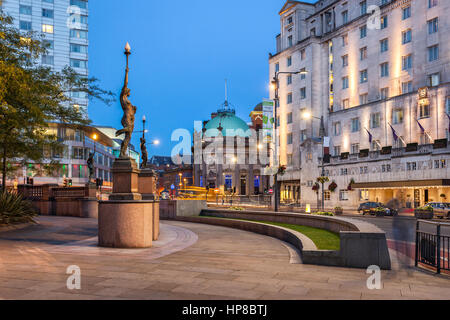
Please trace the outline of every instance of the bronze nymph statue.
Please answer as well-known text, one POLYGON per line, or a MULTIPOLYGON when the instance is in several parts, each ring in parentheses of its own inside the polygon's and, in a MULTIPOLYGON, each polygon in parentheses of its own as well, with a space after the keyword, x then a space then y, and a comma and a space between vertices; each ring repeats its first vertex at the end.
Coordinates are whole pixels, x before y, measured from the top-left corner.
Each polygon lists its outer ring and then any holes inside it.
POLYGON ((141 151, 141 155, 142 159, 141 168, 143 169, 147 167, 148 157, 148 153, 146 145, 146 139, 143 137, 140 138, 141 145, 140 143, 141 151))
POLYGON ((87 164, 89 171, 89 182, 91 182, 94 176, 94 169, 95 171, 94 164, 94 158, 95 154, 96 153, 90 152, 87 160, 87 164))
POLYGON ((123 117, 121 121, 123 129, 117 131, 115 136, 119 136, 125 133, 125 137, 122 142, 121 146, 120 157, 121 159, 128 158, 127 153, 128 148, 134 129, 135 116, 137 108, 129 101, 130 91, 128 87, 128 79, 129 69, 128 64, 129 56, 131 53, 129 44, 127 43, 125 50, 125 54, 127 58, 127 64, 126 68, 124 85, 121 92, 120 97, 120 102, 124 113, 123 117))

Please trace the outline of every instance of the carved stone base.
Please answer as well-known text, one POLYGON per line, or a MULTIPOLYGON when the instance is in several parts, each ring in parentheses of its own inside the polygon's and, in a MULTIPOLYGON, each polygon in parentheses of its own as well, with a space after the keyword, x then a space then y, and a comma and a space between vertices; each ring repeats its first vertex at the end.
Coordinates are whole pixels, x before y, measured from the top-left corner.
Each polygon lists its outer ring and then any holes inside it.
POLYGON ((120 158, 115 160, 112 168, 113 178, 113 191, 109 198, 110 200, 115 201, 131 201, 142 200, 142 196, 139 192, 138 184, 139 182, 139 175, 140 171, 136 163, 133 159, 129 158, 124 159, 120 158))
POLYGON ((142 199, 145 200, 157 200, 156 189, 157 178, 157 174, 154 170, 147 168, 143 168, 145 169, 142 169, 139 175, 139 191, 142 195, 142 199))

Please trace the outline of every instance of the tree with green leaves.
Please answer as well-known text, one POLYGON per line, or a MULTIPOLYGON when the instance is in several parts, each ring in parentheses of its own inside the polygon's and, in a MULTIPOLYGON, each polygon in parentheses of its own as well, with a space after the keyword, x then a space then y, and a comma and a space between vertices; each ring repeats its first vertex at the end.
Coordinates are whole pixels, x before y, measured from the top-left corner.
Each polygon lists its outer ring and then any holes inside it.
POLYGON ((83 92, 91 99, 98 99, 108 104, 114 101, 114 94, 99 88, 97 79, 79 75, 70 66, 59 72, 52 71, 51 68, 42 66, 38 63, 43 55, 47 54, 47 48, 41 34, 33 32, 23 33, 13 26, 12 18, 0 11, 0 153, 3 190, 6 190, 6 178, 9 170, 14 170, 16 163, 25 164, 28 160, 37 163, 48 157, 50 150, 61 150, 63 146, 56 136, 48 133, 49 123, 61 123, 76 128, 91 123, 82 112, 73 107, 75 103, 71 97, 71 92, 83 92))

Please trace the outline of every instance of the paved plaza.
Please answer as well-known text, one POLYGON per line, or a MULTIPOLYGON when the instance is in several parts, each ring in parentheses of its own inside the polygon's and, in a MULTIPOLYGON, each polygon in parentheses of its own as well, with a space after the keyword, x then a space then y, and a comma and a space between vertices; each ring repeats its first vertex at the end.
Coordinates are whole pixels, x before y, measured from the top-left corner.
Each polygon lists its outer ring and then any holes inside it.
POLYGON ((450 299, 450 279, 418 271, 405 265, 401 266, 399 261, 413 263, 404 257, 400 259, 393 255, 394 270, 382 272, 383 290, 368 290, 366 284, 369 275, 364 270, 305 265, 299 263, 294 251, 287 244, 275 239, 243 231, 220 227, 178 222, 163 222, 161 238, 152 249, 134 250, 97 248, 97 221, 93 219, 84 219, 53 217, 39 217, 39 224, 28 228, 0 233, 0 299, 222 299, 315 299, 450 299), (68 290, 66 284, 67 279, 66 268, 72 265, 81 267, 81 290, 68 290))

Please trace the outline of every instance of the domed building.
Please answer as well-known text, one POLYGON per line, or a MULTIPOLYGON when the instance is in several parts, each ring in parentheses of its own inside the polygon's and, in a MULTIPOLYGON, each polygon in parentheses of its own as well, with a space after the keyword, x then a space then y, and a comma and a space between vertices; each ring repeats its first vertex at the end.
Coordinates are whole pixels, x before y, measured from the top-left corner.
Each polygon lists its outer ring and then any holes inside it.
POLYGON ((250 114, 250 123, 245 121, 237 116, 235 111, 226 100, 219 110, 211 114, 211 119, 203 122, 202 131, 194 133, 194 159, 201 159, 201 161, 195 161, 194 170, 194 182, 196 186, 221 189, 221 193, 227 192, 243 196, 250 196, 264 194, 270 188, 269 177, 263 175, 266 164, 262 165, 258 155, 265 152, 268 159, 270 155, 268 149, 260 150, 259 133, 263 126, 263 117, 262 104, 258 104, 250 114), (206 162, 213 140, 223 138, 223 155, 213 154, 206 162), (199 146, 195 149, 195 141, 201 141, 199 146))

